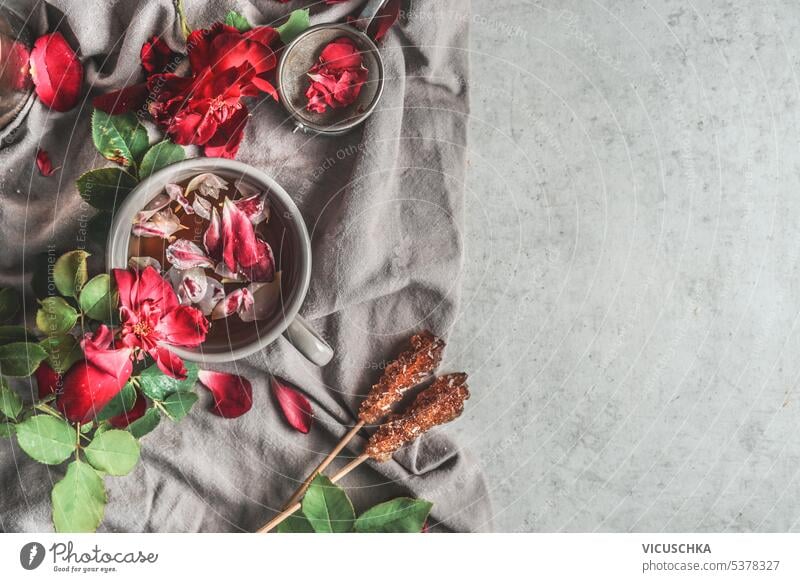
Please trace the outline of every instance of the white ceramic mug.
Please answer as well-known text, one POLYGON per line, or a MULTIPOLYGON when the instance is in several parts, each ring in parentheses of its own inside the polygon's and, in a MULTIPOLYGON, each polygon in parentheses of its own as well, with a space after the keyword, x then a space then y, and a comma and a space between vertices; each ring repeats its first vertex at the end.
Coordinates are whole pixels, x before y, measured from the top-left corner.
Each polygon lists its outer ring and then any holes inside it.
POLYGON ((273 214, 280 212, 289 237, 293 237, 294 275, 288 290, 282 294, 282 309, 271 319, 256 322, 254 337, 229 337, 227 346, 201 346, 196 349, 170 348, 179 356, 190 361, 210 363, 222 363, 245 357, 254 353, 273 342, 282 334, 309 360, 320 367, 327 364, 333 356, 333 350, 298 314, 308 290, 311 271, 311 251, 310 240, 305 223, 298 209, 286 191, 272 178, 263 172, 245 163, 227 159, 202 157, 189 159, 165 167, 144 180, 125 198, 116 212, 109 237, 107 252, 107 268, 127 268, 132 225, 136 213, 140 210, 169 183, 180 183, 196 175, 208 172, 215 173, 231 183, 241 181, 268 193, 273 214))

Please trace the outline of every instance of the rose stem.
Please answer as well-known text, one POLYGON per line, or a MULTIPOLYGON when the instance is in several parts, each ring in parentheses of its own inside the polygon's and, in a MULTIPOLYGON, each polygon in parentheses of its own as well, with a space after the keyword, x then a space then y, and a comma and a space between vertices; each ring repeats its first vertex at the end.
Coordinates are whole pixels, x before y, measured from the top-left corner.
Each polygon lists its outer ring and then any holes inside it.
MULTIPOLYGON (((267 533, 281 523, 299 509, 301 508, 301 503, 299 502, 285 509, 269 522, 257 531, 257 533, 267 533)), ((365 453, 355 458, 338 472, 330 478, 331 482, 335 483, 344 477, 365 461, 369 459, 368 455, 365 453)))
POLYGON ((321 462, 307 478, 303 482, 300 486, 286 503, 284 509, 291 507, 300 500, 316 475, 322 473, 338 455, 364 425, 364 421, 360 421, 350 429, 343 437, 335 447, 321 462))

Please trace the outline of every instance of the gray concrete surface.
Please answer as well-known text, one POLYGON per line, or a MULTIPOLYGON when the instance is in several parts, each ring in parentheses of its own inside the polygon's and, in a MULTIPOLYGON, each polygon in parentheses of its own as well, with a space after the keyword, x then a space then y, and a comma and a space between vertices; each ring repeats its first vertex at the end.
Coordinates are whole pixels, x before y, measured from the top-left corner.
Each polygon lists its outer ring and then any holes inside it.
POLYGON ((495 529, 505 531, 800 531, 800 406, 797 390, 800 373, 800 283, 797 278, 800 230, 800 6, 791 1, 503 1, 472 0, 471 148, 464 238, 467 251, 462 310, 449 351, 450 365, 470 370, 475 392, 465 419, 449 428, 484 466, 496 512, 495 529))

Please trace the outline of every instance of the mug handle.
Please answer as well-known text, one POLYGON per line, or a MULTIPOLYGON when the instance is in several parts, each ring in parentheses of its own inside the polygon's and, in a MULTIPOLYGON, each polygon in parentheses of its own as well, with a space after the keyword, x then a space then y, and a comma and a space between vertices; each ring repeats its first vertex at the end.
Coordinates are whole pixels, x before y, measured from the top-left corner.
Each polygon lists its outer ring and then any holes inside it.
POLYGON ((297 314, 284 333, 284 334, 291 344, 305 357, 317 366, 323 366, 330 362, 334 354, 333 350, 312 327, 297 314))

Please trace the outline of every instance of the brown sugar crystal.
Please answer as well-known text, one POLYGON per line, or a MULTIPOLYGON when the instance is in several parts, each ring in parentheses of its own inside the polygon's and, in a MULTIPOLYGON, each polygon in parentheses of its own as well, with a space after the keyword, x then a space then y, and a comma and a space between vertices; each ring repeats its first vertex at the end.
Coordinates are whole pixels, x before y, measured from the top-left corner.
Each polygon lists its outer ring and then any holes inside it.
POLYGON ((389 421, 380 427, 369 440, 365 451, 368 456, 379 461, 386 461, 401 447, 417 438, 433 427, 449 422, 460 416, 464 408, 464 403, 469 397, 469 391, 466 382, 468 375, 461 373, 440 376, 431 386, 420 393, 405 413, 389 421))
POLYGON ((359 420, 366 424, 375 424, 388 414, 392 406, 398 402, 406 391, 423 381, 433 374, 441 361, 445 342, 428 331, 424 331, 410 338, 411 348, 401 353, 399 357, 387 365, 379 381, 373 385, 369 393, 361 405, 359 412, 359 420))

